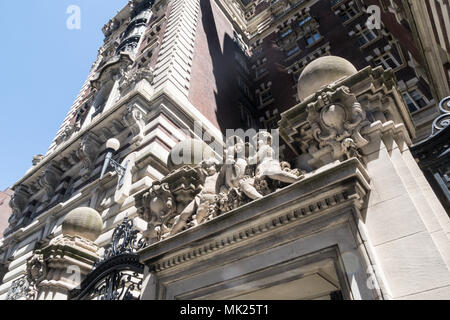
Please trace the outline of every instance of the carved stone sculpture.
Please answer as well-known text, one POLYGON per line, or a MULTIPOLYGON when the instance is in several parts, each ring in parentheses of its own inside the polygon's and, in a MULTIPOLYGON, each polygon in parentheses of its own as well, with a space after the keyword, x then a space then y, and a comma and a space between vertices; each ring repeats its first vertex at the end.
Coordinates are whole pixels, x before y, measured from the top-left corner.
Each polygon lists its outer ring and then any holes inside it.
POLYGON ((28 300, 36 300, 38 296, 39 289, 38 287, 40 283, 46 278, 47 274, 47 265, 42 254, 36 254, 30 258, 27 262, 27 280, 29 284, 26 295, 28 300))
POLYGON ((173 235, 183 230, 187 225, 188 220, 192 218, 192 226, 198 225, 204 222, 207 218, 215 213, 215 206, 218 199, 216 192, 216 186, 219 175, 218 169, 219 167, 217 160, 215 158, 204 161, 201 165, 207 176, 200 192, 183 211, 182 213, 175 218, 174 225, 169 235, 173 235))
POLYGON ((67 125, 63 130, 58 136, 55 141, 57 145, 59 145, 68 140, 72 137, 72 135, 80 130, 80 123, 76 122, 78 123, 76 123, 72 125, 67 125))
POLYGON ((167 183, 162 183, 155 182, 148 192, 143 195, 143 202, 144 210, 139 213, 141 217, 148 222, 148 229, 144 236, 152 242, 161 240, 162 236, 170 231, 168 225, 173 217, 173 213, 175 212, 175 206, 174 199, 167 183))
POLYGON ((26 300, 27 298, 27 293, 29 285, 29 284, 26 277, 22 277, 14 281, 13 282, 8 292, 6 300, 26 300))
POLYGON ((59 182, 60 182, 63 172, 53 164, 50 164, 45 170, 43 175, 39 180, 39 185, 45 189, 46 191, 47 197, 47 201, 50 201, 52 197, 54 194, 59 182))
POLYGON ((283 169, 279 160, 275 156, 275 151, 272 146, 272 137, 270 133, 263 131, 259 133, 254 139, 258 149, 257 150, 256 158, 257 166, 255 175, 255 179, 262 180, 267 177, 273 180, 282 182, 287 183, 294 183, 302 179, 300 172, 296 171, 295 172, 290 170, 290 165, 288 168, 285 163, 283 169))
POLYGON ((132 104, 127 107, 122 117, 122 120, 126 126, 130 128, 133 136, 132 144, 133 142, 137 146, 139 146, 143 138, 143 130, 145 126, 145 122, 144 117, 146 113, 144 109, 140 107, 136 104, 132 104))
POLYGON ((9 204, 12 209, 12 213, 8 221, 9 222, 9 226, 5 233, 7 233, 11 231, 17 227, 21 225, 24 217, 24 211, 28 203, 28 198, 29 200, 30 195, 26 187, 20 185, 15 191, 15 192, 11 199, 9 204))
POLYGON ((33 156, 32 162, 33 166, 36 166, 37 165, 43 160, 44 156, 40 154, 38 155, 33 156))
POLYGON ((97 140, 93 133, 88 132, 82 139, 78 150, 76 156, 82 161, 83 165, 82 177, 85 179, 89 178, 89 176, 95 164, 95 161, 100 151, 100 144, 97 140))
POLYGON ((226 193, 233 189, 238 189, 244 193, 249 198, 253 200, 259 199, 263 197, 254 187, 254 178, 248 174, 248 162, 246 157, 250 152, 249 150, 250 146, 244 143, 242 139, 236 136, 234 137, 230 137, 227 142, 227 148, 225 154, 226 159, 219 178, 217 188, 217 193, 226 193))
POLYGON ((258 142, 258 153, 254 156, 250 157, 253 151, 251 144, 245 143, 240 137, 234 136, 227 139, 226 146, 224 164, 220 166, 215 157, 207 158, 197 165, 191 164, 177 169, 161 180, 153 184, 149 191, 136 196, 136 206, 141 207, 140 216, 148 222, 148 229, 146 237, 153 242, 165 239, 191 227, 197 226, 225 213, 238 208, 247 203, 261 198, 275 191, 284 184, 295 182, 301 179, 302 175, 297 169, 292 170, 288 163, 277 160, 268 133, 254 137, 254 141, 258 142), (254 157, 255 164, 251 164, 254 157))
POLYGON ((369 142, 361 136, 361 129, 369 123, 366 120, 366 114, 354 95, 350 93, 349 88, 342 86, 336 89, 330 86, 328 86, 317 93, 315 102, 311 103, 307 106, 308 117, 307 119, 311 127, 313 137, 318 144, 318 150, 328 146, 331 147, 333 160, 341 160, 346 155, 348 156, 349 147, 351 146, 353 151, 363 147, 369 142))
POLYGON ((151 84, 153 81, 154 76, 153 69, 148 66, 143 67, 136 70, 132 69, 132 67, 128 65, 127 69, 123 70, 122 75, 119 81, 119 90, 122 95, 128 90, 129 90, 139 82, 144 79, 148 81, 151 84))

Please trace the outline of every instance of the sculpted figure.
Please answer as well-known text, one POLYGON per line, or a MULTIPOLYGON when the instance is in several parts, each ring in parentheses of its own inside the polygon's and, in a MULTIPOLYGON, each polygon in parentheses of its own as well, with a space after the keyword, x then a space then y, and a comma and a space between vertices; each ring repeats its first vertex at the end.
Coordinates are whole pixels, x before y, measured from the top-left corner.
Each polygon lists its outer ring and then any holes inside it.
POLYGON ((227 148, 225 154, 225 163, 221 171, 217 187, 217 193, 228 193, 234 189, 239 193, 239 189, 248 197, 253 200, 259 199, 263 197, 254 187, 255 182, 254 178, 246 174, 246 170, 248 165, 246 155, 248 148, 244 142, 240 137, 235 136, 229 138, 227 141, 227 148))
POLYGON ((217 200, 216 191, 216 184, 219 176, 218 169, 218 161, 214 158, 212 159, 206 160, 201 163, 202 169, 206 171, 207 176, 200 192, 188 206, 184 209, 182 213, 175 218, 175 222, 170 235, 173 235, 183 230, 187 225, 187 221, 192 217, 194 218, 192 222, 194 227, 202 223, 207 219, 211 212, 211 207, 215 206, 217 200))
POLYGON ((163 184, 155 182, 149 192, 144 195, 144 202, 147 209, 143 217, 148 223, 148 230, 145 236, 151 240, 160 240, 164 234, 169 232, 169 229, 167 225, 171 219, 172 215, 175 210, 174 200, 168 185, 164 182, 163 184))
MULTIPOLYGON (((257 164, 256 175, 256 179, 263 179, 266 177, 276 181, 280 181, 286 183, 294 183, 298 181, 302 178, 298 172, 294 170, 283 170, 282 166, 279 160, 275 158, 275 152, 272 146, 272 137, 270 133, 264 131, 257 134, 254 139, 257 146, 256 162, 257 164)), ((255 161, 255 159, 251 159, 251 161, 255 161)))

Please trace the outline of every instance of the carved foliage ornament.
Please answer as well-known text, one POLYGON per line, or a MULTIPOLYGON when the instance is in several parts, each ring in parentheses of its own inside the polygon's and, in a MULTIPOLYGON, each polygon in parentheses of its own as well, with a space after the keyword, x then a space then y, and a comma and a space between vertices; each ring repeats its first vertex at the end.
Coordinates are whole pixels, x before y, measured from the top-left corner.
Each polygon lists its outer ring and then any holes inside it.
POLYGON ((344 157, 348 158, 359 155, 358 150, 370 142, 363 138, 360 132, 363 127, 370 123, 366 120, 366 116, 365 112, 357 100, 355 95, 350 93, 349 88, 344 86, 334 89, 330 85, 316 94, 315 102, 311 103, 307 106, 308 117, 307 119, 311 127, 313 137, 318 144, 319 149, 329 146, 332 148, 333 158, 336 160, 340 160, 344 157))

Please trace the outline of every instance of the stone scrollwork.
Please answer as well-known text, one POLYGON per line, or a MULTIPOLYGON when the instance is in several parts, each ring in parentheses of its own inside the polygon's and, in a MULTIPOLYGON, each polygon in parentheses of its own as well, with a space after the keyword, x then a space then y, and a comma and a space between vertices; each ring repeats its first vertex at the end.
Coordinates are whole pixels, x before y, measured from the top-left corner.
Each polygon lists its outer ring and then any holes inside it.
POLYGON ((88 178, 95 164, 95 161, 100 151, 100 144, 94 134, 88 132, 82 139, 79 147, 77 151, 77 157, 81 160, 83 164, 83 168, 82 175, 84 179, 88 178))
POLYGON ((308 117, 307 119, 311 127, 313 137, 318 145, 318 150, 328 146, 332 148, 332 156, 334 160, 338 160, 358 155, 358 149, 363 147, 369 143, 360 133, 361 129, 368 124, 365 112, 357 100, 355 95, 351 94, 349 88, 344 86, 334 89, 329 85, 316 94, 315 102, 311 103, 307 106, 308 117))
POLYGON ((20 225, 24 217, 24 211, 28 203, 28 198, 29 200, 30 195, 27 188, 23 186, 19 186, 15 191, 15 192, 11 199, 9 204, 12 209, 12 214, 9 219, 9 226, 8 230, 11 230, 20 225))
POLYGON ((145 126, 145 119, 146 111, 142 108, 136 104, 130 104, 126 109, 122 116, 122 120, 126 126, 130 127, 133 137, 132 142, 137 146, 139 146, 144 136, 143 134, 143 130, 145 126))
POLYGON ((54 193, 62 176, 63 172, 53 164, 46 168, 43 175, 39 180, 39 185, 45 189, 47 194, 47 198, 49 201, 54 194, 54 193))

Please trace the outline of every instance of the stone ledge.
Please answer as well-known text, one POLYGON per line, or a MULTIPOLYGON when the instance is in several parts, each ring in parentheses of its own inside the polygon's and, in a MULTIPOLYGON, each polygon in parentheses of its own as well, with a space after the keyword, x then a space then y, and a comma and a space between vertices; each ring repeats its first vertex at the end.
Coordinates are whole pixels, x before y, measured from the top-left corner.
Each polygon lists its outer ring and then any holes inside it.
POLYGON ((305 179, 256 201, 251 202, 239 208, 218 217, 213 220, 194 228, 185 231, 175 236, 154 244, 144 249, 139 252, 141 262, 151 264, 164 257, 166 258, 151 267, 156 271, 160 271, 218 250, 241 241, 302 219, 313 219, 322 213, 343 204, 354 206, 357 210, 361 207, 366 194, 370 191, 369 178, 365 169, 357 159, 354 158, 344 162, 330 165, 315 172, 308 174, 305 179), (252 227, 242 225, 252 223, 252 227), (199 245, 200 241, 207 243, 199 245), (296 207, 293 211, 292 206, 296 207), (167 259, 168 255, 172 256, 167 259))

